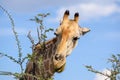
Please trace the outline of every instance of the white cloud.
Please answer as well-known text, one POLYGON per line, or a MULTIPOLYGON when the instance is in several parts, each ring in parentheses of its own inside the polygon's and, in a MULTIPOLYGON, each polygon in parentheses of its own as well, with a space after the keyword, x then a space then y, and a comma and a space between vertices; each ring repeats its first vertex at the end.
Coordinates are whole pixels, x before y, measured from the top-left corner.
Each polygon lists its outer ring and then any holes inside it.
POLYGON ((64 7, 58 10, 57 13, 58 14, 57 19, 60 20, 60 17, 61 19, 64 12, 66 9, 70 10, 70 12, 72 15, 72 17, 75 12, 79 12, 80 16, 80 19, 85 20, 87 20, 101 17, 106 16, 108 16, 114 13, 119 12, 120 14, 120 7, 116 4, 115 3, 103 5, 104 4, 94 3, 81 3, 77 5, 73 5, 68 7, 64 7))
POLYGON ((57 22, 62 18, 63 14, 66 9, 69 9, 71 14, 72 14, 72 17, 75 12, 79 12, 80 14, 80 19, 83 20, 89 20, 102 17, 111 15, 112 14, 118 12, 120 13, 120 7, 115 0, 103 0, 105 1, 101 0, 71 0, 69 3, 68 0, 57 0, 59 1, 53 0, 52 1, 46 0, 37 0, 39 1, 31 0, 2 0, 1 2, 1 6, 2 4, 4 8, 5 7, 8 10, 12 10, 14 12, 25 13, 23 14, 27 13, 27 15, 36 11, 51 12, 53 8, 54 12, 57 11, 56 14, 58 16, 54 16, 53 20, 52 17, 49 21, 57 22), (56 17, 58 18, 55 18, 56 17))
MULTIPOLYGON (((107 77, 100 74, 96 74, 96 76, 94 80, 109 80, 111 79, 107 77)), ((104 74, 111 75, 111 72, 109 70, 105 69, 102 71, 104 74)))
POLYGON ((32 12, 37 10, 41 10, 39 9, 44 10, 45 10, 52 7, 53 8, 55 8, 59 6, 60 7, 61 6, 72 5, 74 3, 75 4, 81 1, 75 0, 68 2, 68 0, 50 0, 52 1, 48 0, 2 0, 1 2, 0 0, 1 5, 2 5, 6 8, 12 10, 16 12, 22 12, 23 13, 28 12, 32 12))
POLYGON ((51 0, 2 0, 0 1, 1 5, 2 5, 8 9, 9 9, 20 12, 32 12, 40 9, 43 10, 48 9, 46 8, 51 8, 52 7, 53 8, 66 7, 75 5, 88 3, 92 3, 105 4, 103 5, 115 3, 117 2, 114 0, 103 0, 105 1, 101 0, 70 0, 72 1, 64 0, 55 0, 49 1, 51 0))

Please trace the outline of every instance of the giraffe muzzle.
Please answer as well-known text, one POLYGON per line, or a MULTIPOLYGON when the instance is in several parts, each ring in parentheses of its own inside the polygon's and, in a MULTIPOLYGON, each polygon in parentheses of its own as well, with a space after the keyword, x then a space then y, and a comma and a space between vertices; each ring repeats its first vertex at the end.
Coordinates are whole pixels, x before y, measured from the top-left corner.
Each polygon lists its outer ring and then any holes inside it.
POLYGON ((54 64, 54 68, 55 72, 58 72, 59 73, 63 71, 66 63, 66 57, 64 57, 64 56, 60 54, 56 54, 53 59, 54 64))

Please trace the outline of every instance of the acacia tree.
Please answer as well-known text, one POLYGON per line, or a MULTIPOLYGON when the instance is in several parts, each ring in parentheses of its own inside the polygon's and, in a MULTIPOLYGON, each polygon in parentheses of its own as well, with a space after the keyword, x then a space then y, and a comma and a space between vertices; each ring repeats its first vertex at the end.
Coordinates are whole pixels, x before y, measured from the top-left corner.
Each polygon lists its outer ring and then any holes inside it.
POLYGON ((89 70, 88 71, 95 73, 100 74, 107 77, 105 80, 109 79, 112 80, 120 80, 120 54, 116 54, 118 55, 112 55, 111 58, 108 59, 108 61, 111 65, 111 68, 106 68, 110 73, 111 74, 104 73, 95 69, 91 66, 86 65, 85 67, 89 70))
MULTIPOLYGON (((38 80, 45 80, 40 78, 39 78, 33 75, 25 73, 24 72, 23 64, 25 64, 25 60, 32 60, 32 59, 35 55, 30 54, 26 54, 28 55, 26 56, 21 55, 24 53, 22 53, 22 49, 19 39, 19 37, 15 29, 15 25, 14 21, 12 17, 6 9, 4 9, 0 4, 0 9, 3 10, 3 13, 4 11, 10 20, 11 26, 12 26, 12 30, 14 34, 16 43, 18 50, 18 57, 17 59, 12 56, 9 55, 2 52, 0 52, 0 56, 6 57, 8 58, 15 63, 17 63, 20 67, 21 71, 20 73, 14 72, 4 71, 0 71, 0 75, 14 76, 16 80, 17 79, 18 80, 18 79, 22 80, 21 77, 25 75, 30 76, 38 80)), ((39 14, 32 19, 29 20, 34 21, 39 25, 37 28, 38 42, 41 43, 41 42, 43 43, 45 42, 47 37, 46 33, 54 30, 52 28, 46 29, 46 28, 43 24, 44 17, 45 18, 50 14, 48 13, 46 14, 39 14)), ((33 50, 33 49, 35 45, 34 39, 32 37, 30 33, 32 32, 29 32, 27 37, 28 37, 32 45, 32 52, 33 50)), ((52 78, 48 80, 53 80, 53 78, 52 78)), ((43 45, 42 43, 43 47, 45 44, 43 45)))

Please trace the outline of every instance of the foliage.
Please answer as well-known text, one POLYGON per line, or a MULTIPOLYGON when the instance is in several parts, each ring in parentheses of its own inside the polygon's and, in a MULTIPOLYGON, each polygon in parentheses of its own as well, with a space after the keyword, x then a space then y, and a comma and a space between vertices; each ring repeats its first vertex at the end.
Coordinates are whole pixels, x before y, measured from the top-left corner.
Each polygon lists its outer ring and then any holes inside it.
POLYGON ((22 51, 20 50, 22 50, 19 39, 18 40, 18 35, 16 31, 15 30, 15 26, 13 18, 11 16, 7 11, 8 10, 5 10, 0 4, 0 7, 7 15, 11 22, 12 27, 12 31, 13 31, 15 37, 16 43, 18 50, 18 59, 16 59, 13 57, 3 53, 0 53, 0 55, 4 56, 8 58, 16 63, 20 65, 21 71, 22 74, 24 70, 23 67, 23 63, 25 60, 26 58, 27 60, 27 57, 23 57, 22 59, 22 51))
MULTIPOLYGON (((41 79, 35 76, 30 74, 24 73, 23 65, 25 62, 25 60, 28 60, 33 58, 34 56, 35 55, 28 54, 27 56, 23 57, 22 49, 20 43, 18 35, 15 29, 15 25, 14 21, 12 17, 8 12, 6 9, 4 9, 0 4, 0 9, 4 10, 2 11, 5 12, 10 20, 12 28, 12 30, 14 34, 16 43, 18 50, 18 58, 17 59, 12 56, 8 55, 9 54, 1 53, 0 51, 0 56, 2 56, 6 57, 15 63, 16 63, 20 66, 21 72, 20 73, 5 71, 0 71, 0 75, 14 76, 16 79, 20 79, 21 77, 25 75, 30 76, 31 76, 36 79, 40 80, 44 80, 45 79, 41 79)), ((50 31, 54 31, 53 30, 52 28, 46 29, 44 25, 43 26, 43 22, 44 18, 48 16, 50 14, 48 13, 46 14, 38 14, 38 15, 33 18, 35 19, 30 19, 31 21, 35 21, 38 25, 39 23, 39 27, 37 28, 38 38, 39 41, 37 42, 42 43, 40 42, 45 43, 46 39, 47 38, 46 33, 50 31)), ((35 44, 34 40, 31 35, 30 33, 32 32, 29 32, 27 37, 29 38, 32 44, 32 50, 34 48, 35 44)), ((48 80, 54 80, 52 78, 48 80)), ((42 60, 39 61, 42 62, 42 60)))
MULTIPOLYGON (((32 19, 29 20, 36 22, 39 26, 38 28, 37 26, 37 28, 38 41, 41 45, 42 46, 41 42, 42 43, 45 43, 47 37, 46 33, 54 30, 52 28, 46 29, 46 28, 43 24, 44 18, 48 16, 49 15, 51 14, 48 13, 44 14, 43 12, 43 14, 39 14, 32 19)), ((28 34, 28 38, 29 38, 33 46, 32 48, 34 48, 35 42, 34 44, 34 39, 32 38, 30 33, 32 32, 29 32, 28 34)))
POLYGON ((106 74, 97 70, 96 70, 91 66, 86 65, 85 67, 89 70, 88 71, 95 73, 97 73, 107 77, 111 80, 120 80, 120 54, 116 54, 118 55, 112 55, 112 57, 108 59, 108 62, 111 63, 111 68, 109 69, 108 67, 107 70, 110 71, 111 74, 106 74))

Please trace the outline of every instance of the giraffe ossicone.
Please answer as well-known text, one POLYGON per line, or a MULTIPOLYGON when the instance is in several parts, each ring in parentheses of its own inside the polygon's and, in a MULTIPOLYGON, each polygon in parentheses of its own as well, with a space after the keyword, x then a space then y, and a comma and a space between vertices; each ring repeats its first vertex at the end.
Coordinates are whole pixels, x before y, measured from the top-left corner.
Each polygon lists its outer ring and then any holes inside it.
MULTIPOLYGON (((35 54, 34 59, 33 61, 29 61, 26 68, 25 73, 31 74, 37 76, 37 77, 41 77, 45 79, 46 80, 54 75, 55 72, 62 72, 64 69, 66 62, 66 57, 69 56, 72 51, 75 47, 77 43, 79 38, 86 33, 90 31, 90 29, 81 27, 80 26, 78 23, 79 21, 79 13, 75 13, 74 18, 75 19, 69 19, 69 16, 70 14, 68 10, 66 10, 63 16, 63 19, 58 28, 57 28, 55 33, 56 37, 50 40, 45 42, 45 48, 43 49, 40 44, 36 44, 33 54, 35 54), (42 57, 42 64, 40 64, 40 57, 42 57)), ((25 76, 24 80, 39 80, 37 79, 33 79, 33 78, 29 76, 25 76)))

